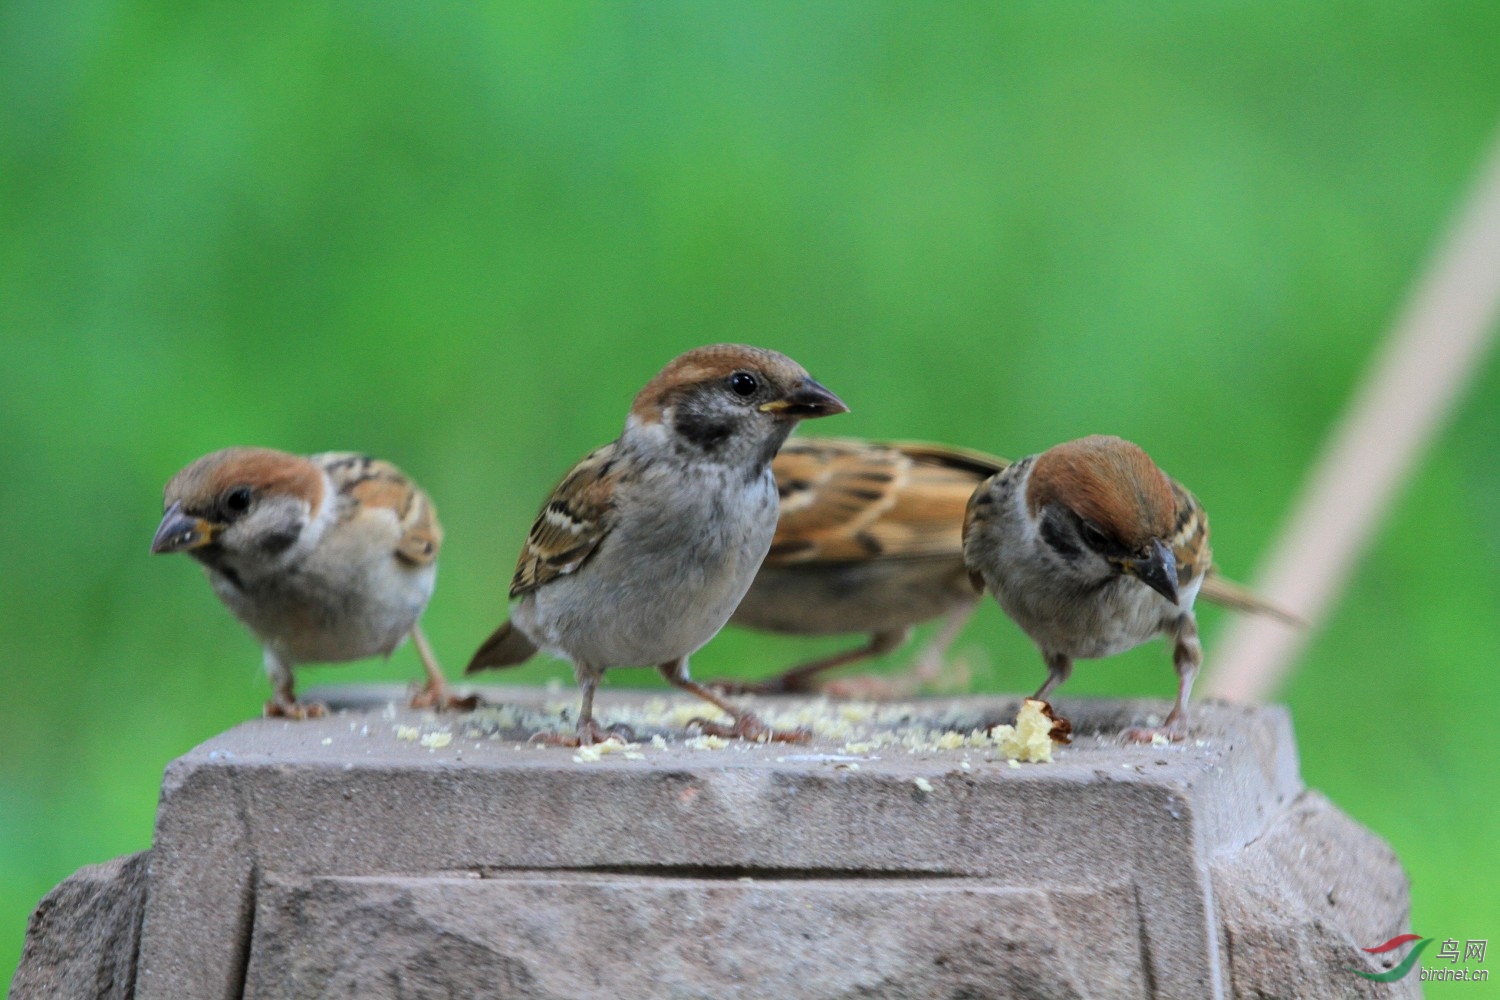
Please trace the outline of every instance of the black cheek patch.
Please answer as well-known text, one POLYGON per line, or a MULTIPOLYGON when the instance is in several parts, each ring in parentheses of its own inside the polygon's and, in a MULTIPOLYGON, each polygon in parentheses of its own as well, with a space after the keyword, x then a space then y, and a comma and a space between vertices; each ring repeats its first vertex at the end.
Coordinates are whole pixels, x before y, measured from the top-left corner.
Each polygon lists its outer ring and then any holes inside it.
POLYGON ((1040 529, 1040 533, 1044 541, 1060 555, 1069 560, 1079 557, 1082 553, 1081 549, 1072 541, 1057 519, 1051 515, 1043 517, 1040 529))
POLYGON ((689 411, 684 411, 677 414, 674 421, 674 429, 682 438, 706 452, 714 452, 733 432, 733 424, 706 415, 689 411))
POLYGON ((300 535, 301 527, 294 527, 287 530, 273 532, 265 536, 260 543, 260 547, 266 554, 274 556, 283 553, 295 544, 300 535))
POLYGON ((212 571, 220 577, 232 585, 237 591, 244 591, 244 584, 237 572, 226 566, 219 565, 212 567, 212 571))

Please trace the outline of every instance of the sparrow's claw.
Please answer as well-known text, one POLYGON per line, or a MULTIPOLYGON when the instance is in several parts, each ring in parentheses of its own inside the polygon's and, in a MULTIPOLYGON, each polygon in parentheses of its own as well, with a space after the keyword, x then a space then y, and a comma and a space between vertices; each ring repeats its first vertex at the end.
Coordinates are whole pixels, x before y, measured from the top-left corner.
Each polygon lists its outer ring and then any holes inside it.
POLYGON ((410 707, 416 709, 432 709, 436 711, 472 711, 484 704, 478 693, 460 697, 446 686, 436 689, 430 684, 414 691, 409 702, 410 707))
POLYGON ((688 726, 697 728, 701 734, 761 743, 772 742, 809 743, 814 735, 806 728, 779 730, 769 726, 752 713, 743 711, 730 726, 711 722, 700 718, 691 720, 688 726))
POLYGON ((1124 731, 1123 735, 1127 742, 1150 744, 1154 742, 1157 735, 1173 742, 1180 742, 1186 737, 1183 732, 1170 730, 1166 727, 1133 727, 1124 731))
POLYGON ((1124 731, 1124 737, 1129 742, 1150 744, 1156 741, 1156 737, 1160 736, 1173 742, 1182 742, 1187 736, 1187 726, 1184 715, 1180 715, 1174 710, 1160 727, 1133 727, 1124 731))
POLYGON ((294 699, 286 700, 279 698, 274 698, 265 703, 263 710, 263 718, 285 718, 295 720, 313 719, 325 717, 329 712, 326 704, 319 702, 302 702, 294 699))
POLYGON ((628 744, 637 742, 636 735, 631 727, 623 723, 605 727, 592 719, 580 724, 574 733, 547 730, 533 734, 527 742, 568 747, 575 747, 607 742, 614 740, 628 744))

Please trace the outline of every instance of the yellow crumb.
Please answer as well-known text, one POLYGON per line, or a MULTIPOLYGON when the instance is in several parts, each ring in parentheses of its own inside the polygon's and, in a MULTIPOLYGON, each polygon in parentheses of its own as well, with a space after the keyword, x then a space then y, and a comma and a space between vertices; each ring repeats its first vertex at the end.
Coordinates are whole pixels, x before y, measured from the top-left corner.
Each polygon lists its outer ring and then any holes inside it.
POLYGON ((1005 725, 996 726, 991 732, 992 738, 1007 760, 1040 763, 1053 761, 1051 733, 1054 723, 1043 711, 1044 703, 1027 699, 1020 709, 1015 726, 1005 725))
POLYGON ((416 741, 420 735, 420 731, 417 727, 404 725, 397 725, 395 728, 396 739, 406 741, 416 741))
POLYGON ((710 735, 700 735, 683 741, 688 748, 703 750, 715 750, 722 749, 728 746, 731 741, 722 737, 710 735))
MULTIPOLYGON (((597 761, 604 755, 619 752, 624 752, 627 758, 632 757, 632 752, 638 749, 639 744, 627 742, 617 736, 613 736, 605 741, 585 746, 579 746, 573 760, 580 763, 597 761)), ((634 757, 638 759, 643 756, 638 753, 634 753, 634 757)))
POLYGON ((420 741, 420 745, 426 748, 435 749, 446 747, 453 741, 453 734, 450 732, 432 732, 421 736, 420 741))
POLYGON ((731 721, 730 716, 713 706, 697 702, 679 702, 672 705, 668 721, 671 727, 677 729, 686 728, 696 720, 706 720, 712 722, 720 722, 731 721))
POLYGON ((851 702, 838 705, 838 714, 843 721, 856 723, 870 720, 874 713, 876 706, 870 703, 851 702))
POLYGON ((965 744, 966 738, 963 734, 950 730, 942 733, 936 740, 936 745, 939 750, 952 750, 962 748, 965 744))

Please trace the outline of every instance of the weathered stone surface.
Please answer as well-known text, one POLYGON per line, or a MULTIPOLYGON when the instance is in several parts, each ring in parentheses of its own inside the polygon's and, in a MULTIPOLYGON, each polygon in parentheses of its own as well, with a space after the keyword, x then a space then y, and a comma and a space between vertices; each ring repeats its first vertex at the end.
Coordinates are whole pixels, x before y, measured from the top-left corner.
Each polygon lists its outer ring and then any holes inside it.
POLYGON ((137 948, 145 895, 149 854, 142 852, 80 869, 44 896, 29 920, 22 958, 10 988, 11 1000, 41 1000, 45 998, 99 998, 103 1000, 128 1000, 134 993, 137 948))
POLYGON ((1375 983, 1351 974, 1329 973, 1347 967, 1376 973, 1391 968, 1405 953, 1371 957, 1360 950, 1387 941, 1408 929, 1409 884, 1395 855, 1385 843, 1337 811, 1323 796, 1309 791, 1273 822, 1264 836, 1241 851, 1213 863, 1212 876, 1225 953, 1230 957, 1230 978, 1236 1000, 1332 1000, 1349 997, 1420 997, 1421 991, 1416 971, 1396 983, 1375 983))
POLYGON ((1015 716, 1017 699, 926 700, 881 711, 788 698, 762 701, 766 713, 820 720, 813 745, 712 745, 683 740, 683 721, 699 709, 686 702, 611 690, 597 705, 602 719, 636 725, 642 745, 589 762, 567 749, 526 744, 525 737, 549 717, 546 691, 488 688, 486 698, 509 708, 440 718, 386 705, 399 691, 347 694, 344 710, 317 722, 258 720, 238 726, 173 762, 164 782, 139 951, 137 995, 164 998, 515 996, 851 996, 1228 997, 1357 995, 1366 984, 1343 967, 1369 961, 1358 950, 1404 929, 1406 882, 1388 849, 1302 787, 1285 711, 1197 705, 1193 740, 1173 746, 1124 745, 1117 733, 1165 707, 1150 703, 1065 703, 1080 736, 1050 764, 1011 766, 964 735, 1015 716))
POLYGON ((1144 997, 1144 979, 1134 900, 1128 891, 1071 894, 975 885, 965 880, 780 880, 692 879, 572 873, 488 879, 334 878, 268 878, 258 893, 254 944, 246 984, 246 997, 333 996, 384 997, 501 995, 514 998, 610 997, 1015 997, 1054 1000, 1100 996, 1144 997), (1102 915, 1100 936, 1085 940, 1073 930, 1072 914, 1082 909, 1102 915))

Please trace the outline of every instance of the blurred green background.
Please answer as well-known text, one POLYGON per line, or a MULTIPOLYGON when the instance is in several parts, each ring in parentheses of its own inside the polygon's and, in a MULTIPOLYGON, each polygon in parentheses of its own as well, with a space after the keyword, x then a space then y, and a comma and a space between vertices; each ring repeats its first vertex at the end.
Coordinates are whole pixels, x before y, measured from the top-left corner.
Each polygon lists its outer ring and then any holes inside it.
MULTIPOLYGON (((1500 122, 1500 7, 1491 0, 1427 4, 803 4, 510 5, 274 2, 216 5, 10 0, 0 4, 0 604, 0 733, 0 976, 15 968, 27 914, 45 890, 79 866, 148 846, 162 766, 203 739, 257 713, 267 692, 256 645, 219 605, 189 559, 148 557, 163 481, 198 454, 233 443, 368 451, 399 463, 435 496, 449 535, 427 631, 453 673, 500 618, 515 554, 539 501, 572 460, 616 434, 634 390, 680 349, 726 339, 777 347, 801 361, 854 408, 817 432, 942 440, 1017 456, 1095 430, 1132 437, 1195 490, 1213 514, 1219 565, 1250 578, 1315 453, 1463 192, 1500 122)), ((1500 375, 1490 363, 1410 485, 1289 690, 1307 781, 1394 844, 1413 878, 1414 929, 1436 937, 1500 937, 1497 696, 1500 692, 1500 375)), ((957 643, 981 690, 1030 691, 1043 673, 1031 644, 990 604, 957 643)), ((1154 643, 1114 662, 1082 665, 1064 695, 1171 695, 1167 654, 1154 643)), ((727 632, 694 659, 695 675, 754 674, 831 646, 727 632)), ((301 684, 417 676, 409 647, 387 662, 303 670, 301 684)), ((567 679, 567 667, 543 661, 501 680, 567 679)), ((651 671, 624 671, 608 684, 656 684, 651 671)), ((1205 611, 1208 658, 1224 618, 1205 611)))

